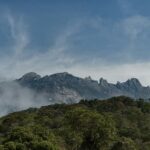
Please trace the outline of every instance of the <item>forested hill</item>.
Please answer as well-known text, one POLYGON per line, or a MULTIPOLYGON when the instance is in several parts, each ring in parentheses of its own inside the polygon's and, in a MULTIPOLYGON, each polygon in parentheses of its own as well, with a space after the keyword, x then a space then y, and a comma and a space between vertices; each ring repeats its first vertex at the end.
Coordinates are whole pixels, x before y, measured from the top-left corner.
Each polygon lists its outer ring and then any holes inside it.
POLYGON ((150 150, 150 103, 140 100, 136 101, 131 99, 127 97, 115 97, 110 99, 101 101, 97 100, 93 100, 89 101, 83 100, 76 104, 58 104, 47 106, 42 107, 38 109, 31 108, 27 110, 10 114, 0 119, 0 150, 67 150, 150 150))

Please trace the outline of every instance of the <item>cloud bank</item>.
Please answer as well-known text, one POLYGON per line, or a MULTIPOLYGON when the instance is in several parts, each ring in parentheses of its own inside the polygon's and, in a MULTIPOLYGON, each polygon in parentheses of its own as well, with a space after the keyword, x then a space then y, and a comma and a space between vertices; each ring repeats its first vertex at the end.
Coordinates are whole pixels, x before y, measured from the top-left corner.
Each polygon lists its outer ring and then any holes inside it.
MULTIPOLYGON (((107 78, 111 82, 115 82, 119 80, 125 80, 132 77, 138 77, 143 84, 148 85, 150 84, 150 73, 149 69, 150 65, 148 51, 149 43, 148 39, 150 35, 150 18, 140 15, 134 15, 122 18, 115 22, 109 21, 106 19, 101 17, 89 18, 80 19, 75 22, 69 24, 56 38, 54 43, 47 48, 47 50, 43 51, 42 50, 36 51, 29 46, 32 45, 31 33, 28 32, 28 22, 21 16, 16 16, 8 11, 3 17, 3 21, 7 24, 9 30, 6 31, 6 34, 9 34, 12 41, 10 45, 5 48, 9 49, 10 53, 5 54, 3 58, 1 58, 0 63, 0 75, 2 79, 7 78, 18 78, 24 74, 33 71, 43 75, 66 71, 73 74, 78 76, 83 77, 91 75, 93 78, 98 80, 101 77, 107 78), (80 44, 89 44, 88 40, 91 40, 90 46, 95 44, 96 49, 94 51, 91 46, 89 49, 80 46, 80 44), (96 38, 96 44, 92 39, 96 38), (93 32, 94 34, 90 34, 89 32, 93 32)), ((2 47, 0 51, 3 51, 2 47)))
POLYGON ((19 84, 17 82, 13 81, 14 82, 4 82, 0 84, 0 116, 6 115, 7 114, 11 112, 23 110, 32 107, 38 107, 50 104, 50 103, 47 98, 46 95, 42 94, 37 95, 34 91, 28 88, 24 87, 23 87, 19 84))

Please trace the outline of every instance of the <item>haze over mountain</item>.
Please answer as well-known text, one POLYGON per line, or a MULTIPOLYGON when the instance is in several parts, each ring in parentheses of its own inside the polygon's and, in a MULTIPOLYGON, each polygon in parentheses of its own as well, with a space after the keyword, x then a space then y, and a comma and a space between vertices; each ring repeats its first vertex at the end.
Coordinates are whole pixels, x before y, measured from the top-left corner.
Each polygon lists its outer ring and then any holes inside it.
POLYGON ((108 83, 106 79, 100 78, 99 82, 91 79, 93 78, 89 77, 85 78, 80 78, 66 72, 53 74, 51 75, 42 77, 35 73, 31 72, 24 75, 24 76, 17 80, 16 81, 24 87, 27 87, 39 93, 40 92, 48 94, 50 99, 51 99, 57 102, 76 102, 81 99, 94 99, 92 98, 105 99, 114 96, 124 95, 127 96, 135 98, 142 98, 146 99, 150 98, 150 87, 146 87, 142 86, 139 80, 135 78, 128 79, 126 82, 117 82, 116 84, 108 83))
POLYGON ((44 105, 52 104, 57 103, 74 103, 78 102, 82 99, 106 99, 114 96, 118 96, 122 95, 131 97, 137 99, 139 98, 148 99, 150 98, 150 87, 148 86, 146 87, 142 86, 138 79, 135 78, 129 79, 125 82, 118 82, 115 84, 109 83, 101 77, 99 81, 94 80, 90 77, 82 78, 74 76, 66 72, 53 74, 51 75, 47 75, 42 77, 36 73, 31 72, 24 75, 20 78, 12 81, 2 82, 0 84, 0 115, 6 114, 13 111, 20 110, 31 107, 38 107, 44 105))

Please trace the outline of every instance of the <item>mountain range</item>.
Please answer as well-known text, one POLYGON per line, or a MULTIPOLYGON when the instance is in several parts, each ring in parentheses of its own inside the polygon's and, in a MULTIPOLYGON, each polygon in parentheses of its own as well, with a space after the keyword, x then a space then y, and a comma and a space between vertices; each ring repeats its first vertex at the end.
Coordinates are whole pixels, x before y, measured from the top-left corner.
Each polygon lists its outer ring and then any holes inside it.
POLYGON ((149 86, 145 87, 140 83, 138 79, 134 78, 129 79, 125 82, 117 82, 116 84, 108 83, 106 79, 100 78, 99 82, 91 79, 91 77, 82 78, 74 76, 73 75, 66 72, 53 74, 48 76, 49 75, 47 75, 43 77, 33 72, 31 72, 24 75, 19 79, 16 80, 21 86, 30 88, 39 94, 40 93, 45 94, 49 101, 56 102, 63 102, 67 103, 71 102, 77 102, 82 99, 106 99, 115 96, 120 96, 122 95, 130 97, 137 99, 138 98, 149 99, 150 97, 150 88, 149 86))

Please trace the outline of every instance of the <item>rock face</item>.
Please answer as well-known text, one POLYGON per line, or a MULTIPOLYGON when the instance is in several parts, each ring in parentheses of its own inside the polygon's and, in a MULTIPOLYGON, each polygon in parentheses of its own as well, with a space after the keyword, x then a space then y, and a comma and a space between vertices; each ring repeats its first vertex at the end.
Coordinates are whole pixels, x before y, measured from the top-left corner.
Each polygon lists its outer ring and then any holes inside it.
POLYGON ((41 76, 33 72, 29 72, 31 73, 28 73, 22 76, 23 77, 19 79, 21 83, 22 82, 25 83, 35 81, 33 80, 37 80, 41 78, 41 76))
POLYGON ((35 73, 31 72, 26 74, 22 77, 21 78, 16 80, 18 83, 25 87, 27 87, 33 90, 38 93, 44 93, 50 101, 55 102, 63 102, 67 103, 72 102, 77 102, 81 99, 95 99, 93 98, 103 99, 108 98, 114 96, 118 96, 123 95, 128 96, 134 98, 142 98, 146 99, 150 98, 150 88, 148 87, 143 87, 139 81, 135 78, 130 79, 125 82, 119 83, 121 82, 117 82, 117 84, 112 84, 107 82, 107 80, 100 78, 99 82, 91 79, 91 77, 88 77, 84 79, 82 78, 76 77, 70 74, 65 72, 63 73, 59 73, 48 76, 41 77, 41 76, 35 73))

